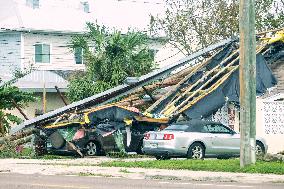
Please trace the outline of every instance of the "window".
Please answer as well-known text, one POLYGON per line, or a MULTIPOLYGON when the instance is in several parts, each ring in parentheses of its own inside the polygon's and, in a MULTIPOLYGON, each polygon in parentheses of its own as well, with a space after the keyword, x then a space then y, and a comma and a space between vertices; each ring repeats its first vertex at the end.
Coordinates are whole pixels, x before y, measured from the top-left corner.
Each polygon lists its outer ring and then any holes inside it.
POLYGON ((205 131, 202 125, 195 125, 190 127, 189 126, 188 132, 197 132, 206 133, 206 129, 205 131))
POLYGON ((39 8, 39 0, 26 0, 26 5, 34 9, 39 8))
POLYGON ((159 50, 157 49, 150 49, 150 51, 153 55, 154 57, 156 55, 159 50))
POLYGON ((222 125, 218 125, 210 124, 212 125, 208 125, 204 126, 204 131, 206 131, 210 133, 223 133, 227 134, 225 133, 229 134, 232 133, 230 132, 232 131, 222 125))
POLYGON ((171 125, 168 127, 164 129, 167 130, 171 130, 180 131, 184 131, 188 129, 190 127, 187 125, 171 125))
POLYGON ((77 47, 74 49, 74 53, 75 59, 76 64, 83 64, 83 49, 81 47, 77 47))
POLYGON ((87 2, 81 2, 82 8, 85 13, 89 13, 89 3, 87 2))
POLYGON ((50 63, 50 45, 46 44, 36 44, 35 47, 35 62, 38 63, 50 63))

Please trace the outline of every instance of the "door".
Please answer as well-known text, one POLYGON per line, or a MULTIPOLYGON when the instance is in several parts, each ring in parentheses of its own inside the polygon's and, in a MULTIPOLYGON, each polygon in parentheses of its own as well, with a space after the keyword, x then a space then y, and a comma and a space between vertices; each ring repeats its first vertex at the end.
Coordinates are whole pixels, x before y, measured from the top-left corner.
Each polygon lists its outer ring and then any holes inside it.
POLYGON ((212 151, 217 155, 230 155, 239 154, 240 148, 240 136, 233 131, 227 127, 223 126, 225 125, 217 124, 211 124, 206 126, 211 135, 212 143, 212 151))
POLYGON ((98 124, 96 130, 97 134, 99 135, 101 139, 102 147, 105 151, 105 152, 112 151, 115 149, 115 142, 113 134, 114 134, 115 130, 114 126, 113 126, 110 124, 98 124))

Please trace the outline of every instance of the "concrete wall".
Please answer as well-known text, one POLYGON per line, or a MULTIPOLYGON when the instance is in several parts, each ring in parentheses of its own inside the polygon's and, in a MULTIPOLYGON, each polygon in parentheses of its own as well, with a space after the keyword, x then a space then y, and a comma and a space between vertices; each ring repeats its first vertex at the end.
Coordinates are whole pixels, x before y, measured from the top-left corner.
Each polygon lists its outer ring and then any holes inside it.
POLYGON ((43 33, 30 32, 32 33, 23 33, 25 43, 24 44, 24 56, 25 58, 24 63, 24 67, 29 67, 31 66, 37 69, 42 70, 78 70, 86 68, 83 64, 75 64, 75 57, 73 52, 68 46, 71 42, 72 35, 66 34, 43 33), (42 43, 51 45, 50 50, 51 55, 50 58, 50 63, 35 63, 35 44, 40 44, 42 43))
POLYGON ((6 33, 0 33, 0 77, 4 75, 5 76, 11 75, 14 71, 14 70, 22 68, 21 67, 21 33, 8 33, 4 32, 6 33))
POLYGON ((257 99, 256 125, 257 129, 256 130, 256 135, 259 137, 263 137, 266 141, 268 145, 268 152, 271 153, 277 153, 284 150, 284 102, 282 101, 270 101, 263 99, 257 99))

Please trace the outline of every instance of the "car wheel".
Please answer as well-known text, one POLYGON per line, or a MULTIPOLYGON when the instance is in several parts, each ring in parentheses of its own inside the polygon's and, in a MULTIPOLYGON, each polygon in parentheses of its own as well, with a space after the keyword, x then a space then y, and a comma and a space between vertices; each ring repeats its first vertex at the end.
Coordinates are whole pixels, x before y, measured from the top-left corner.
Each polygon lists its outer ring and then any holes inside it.
POLYGON ((85 155, 89 156, 93 156, 98 155, 99 151, 99 147, 98 147, 97 143, 93 142, 95 141, 92 141, 88 142, 88 143, 85 148, 86 149, 85 154, 85 155))
POLYGON ((265 153, 264 145, 260 142, 258 141, 256 141, 256 149, 255 147, 256 151, 255 149, 256 156, 263 156, 265 153))
POLYGON ((205 148, 199 143, 194 143, 189 147, 187 155, 187 158, 194 159, 204 159, 205 153, 205 148))

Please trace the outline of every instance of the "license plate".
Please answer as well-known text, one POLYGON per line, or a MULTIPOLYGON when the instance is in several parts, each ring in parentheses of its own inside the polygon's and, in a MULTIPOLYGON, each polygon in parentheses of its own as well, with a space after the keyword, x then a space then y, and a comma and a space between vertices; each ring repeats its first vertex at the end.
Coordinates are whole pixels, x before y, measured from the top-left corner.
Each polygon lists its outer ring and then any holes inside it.
POLYGON ((156 140, 162 140, 164 137, 164 135, 162 134, 157 134, 156 136, 156 140))
POLYGON ((150 134, 150 140, 155 140, 156 138, 156 134, 150 134))
POLYGON ((150 148, 157 148, 158 146, 158 144, 156 143, 151 143, 150 146, 150 148))

